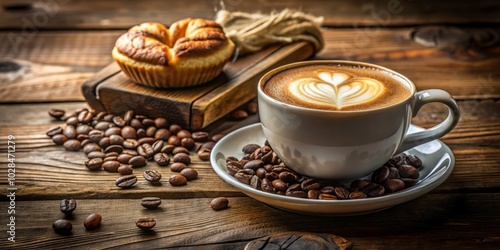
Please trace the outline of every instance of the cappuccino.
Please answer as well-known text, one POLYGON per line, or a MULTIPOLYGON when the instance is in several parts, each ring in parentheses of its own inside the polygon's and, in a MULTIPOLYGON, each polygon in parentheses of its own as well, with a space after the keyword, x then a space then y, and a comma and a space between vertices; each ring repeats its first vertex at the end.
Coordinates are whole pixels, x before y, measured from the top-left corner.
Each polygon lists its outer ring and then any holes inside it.
POLYGON ((348 65, 328 64, 321 65, 313 65, 291 68, 280 72, 273 75, 267 80, 262 88, 265 94, 278 101, 292 105, 306 108, 339 111, 355 111, 375 109, 392 105, 400 102, 410 97, 412 93, 411 86, 403 79, 397 75, 379 69, 348 65))

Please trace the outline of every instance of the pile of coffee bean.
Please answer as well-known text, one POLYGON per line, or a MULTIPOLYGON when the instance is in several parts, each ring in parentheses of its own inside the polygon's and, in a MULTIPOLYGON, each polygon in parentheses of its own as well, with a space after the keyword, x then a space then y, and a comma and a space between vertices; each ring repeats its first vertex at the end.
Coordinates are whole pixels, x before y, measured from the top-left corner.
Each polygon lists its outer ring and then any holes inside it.
MULTIPOLYGON (((65 117, 65 110, 52 109, 47 113, 56 119, 63 119, 67 122, 64 127, 58 126, 50 128, 46 133, 55 144, 62 145, 68 151, 83 151, 88 157, 84 164, 90 170, 94 171, 102 169, 109 172, 119 172, 122 176, 115 181, 116 186, 123 188, 132 188, 137 181, 137 177, 133 174, 135 168, 142 167, 150 161, 154 161, 157 165, 162 167, 170 165, 170 170, 179 173, 170 177, 169 181, 172 186, 181 186, 192 180, 197 179, 198 175, 196 170, 187 166, 191 163, 190 151, 196 151, 199 158, 204 161, 209 160, 212 148, 223 135, 215 135, 210 138, 208 133, 203 131, 191 132, 177 124, 170 124, 166 118, 160 117, 152 119, 143 115, 135 114, 131 109, 122 116, 82 108, 65 117)), ((146 170, 143 174, 144 179, 151 183, 159 183, 162 174, 156 170, 146 170)))
POLYGON ((263 147, 257 144, 248 144, 242 148, 244 155, 241 159, 231 156, 226 158, 226 166, 229 174, 239 181, 256 189, 271 193, 301 198, 328 200, 357 199, 382 196, 389 193, 393 193, 415 185, 419 177, 419 173, 418 169, 422 167, 422 161, 414 155, 408 155, 403 153, 392 157, 388 162, 371 174, 369 179, 360 179, 352 181, 348 186, 342 184, 338 182, 319 180, 298 174, 289 168, 279 158, 266 141, 263 147))

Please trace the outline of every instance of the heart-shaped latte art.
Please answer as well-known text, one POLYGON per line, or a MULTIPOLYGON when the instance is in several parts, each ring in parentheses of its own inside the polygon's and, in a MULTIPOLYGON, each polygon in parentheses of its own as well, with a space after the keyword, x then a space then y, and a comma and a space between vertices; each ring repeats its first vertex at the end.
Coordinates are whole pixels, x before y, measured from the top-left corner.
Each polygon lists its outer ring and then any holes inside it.
POLYGON ((381 82, 375 79, 364 77, 352 77, 348 74, 339 72, 318 71, 316 77, 304 78, 296 80, 289 85, 289 92, 298 100, 320 105, 333 106, 339 109, 349 106, 366 103, 376 98, 383 93, 385 87, 381 82))

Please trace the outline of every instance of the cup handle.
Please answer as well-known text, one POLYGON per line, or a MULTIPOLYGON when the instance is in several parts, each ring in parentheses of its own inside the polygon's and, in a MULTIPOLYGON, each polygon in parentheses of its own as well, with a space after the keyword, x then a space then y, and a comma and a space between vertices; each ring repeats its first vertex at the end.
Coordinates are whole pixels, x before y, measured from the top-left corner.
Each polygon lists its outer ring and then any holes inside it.
POLYGON ((417 92, 415 95, 415 103, 412 110, 412 117, 416 116, 421 107, 428 103, 435 102, 442 103, 448 107, 449 112, 447 118, 439 124, 427 130, 406 135, 395 154, 398 154, 414 147, 439 138, 450 132, 455 127, 459 120, 460 114, 458 106, 455 100, 451 96, 450 94, 445 91, 437 89, 430 89, 417 92))

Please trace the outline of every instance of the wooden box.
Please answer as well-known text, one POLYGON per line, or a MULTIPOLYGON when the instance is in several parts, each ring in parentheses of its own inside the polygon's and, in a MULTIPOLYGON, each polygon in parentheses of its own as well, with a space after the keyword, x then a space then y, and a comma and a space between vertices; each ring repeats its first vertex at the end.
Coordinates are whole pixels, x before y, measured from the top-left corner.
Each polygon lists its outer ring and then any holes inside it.
POLYGON ((131 108, 137 113, 152 117, 164 116, 172 123, 176 123, 192 130, 199 130, 218 120, 245 103, 256 97, 258 80, 266 72, 278 66, 307 59, 313 55, 314 49, 310 44, 303 42, 286 45, 270 47, 259 52, 239 58, 233 62, 228 63, 221 74, 210 82, 199 86, 180 89, 157 89, 135 84, 122 72, 116 63, 110 64, 82 85, 82 91, 90 107, 98 111, 106 111, 117 115, 121 115, 131 108))

